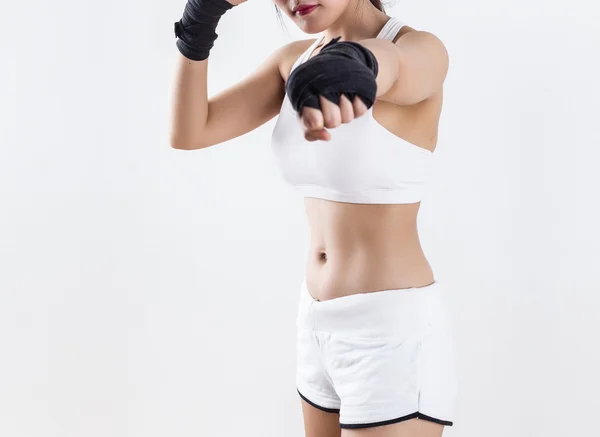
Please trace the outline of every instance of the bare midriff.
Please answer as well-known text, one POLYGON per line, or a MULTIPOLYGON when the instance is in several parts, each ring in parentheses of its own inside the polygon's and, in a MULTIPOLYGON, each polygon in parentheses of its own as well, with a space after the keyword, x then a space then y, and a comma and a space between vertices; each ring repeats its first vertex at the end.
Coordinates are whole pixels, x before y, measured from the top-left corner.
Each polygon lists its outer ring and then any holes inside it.
POLYGON ((308 291, 315 299, 322 301, 353 294, 385 290, 427 286, 434 282, 434 275, 432 269, 423 252, 418 235, 417 218, 420 203, 406 204, 359 204, 345 203, 306 197, 304 201, 310 230, 310 244, 309 255, 306 267, 306 283, 308 291))

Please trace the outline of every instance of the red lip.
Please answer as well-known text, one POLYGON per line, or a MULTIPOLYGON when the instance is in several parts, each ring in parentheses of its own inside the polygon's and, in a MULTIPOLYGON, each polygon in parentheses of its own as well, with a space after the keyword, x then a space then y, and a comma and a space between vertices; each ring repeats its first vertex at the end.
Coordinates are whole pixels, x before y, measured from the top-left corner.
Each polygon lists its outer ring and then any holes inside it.
POLYGON ((298 14, 303 15, 311 11, 317 7, 319 5, 315 4, 305 4, 303 5, 299 5, 295 7, 294 6, 293 12, 298 14))

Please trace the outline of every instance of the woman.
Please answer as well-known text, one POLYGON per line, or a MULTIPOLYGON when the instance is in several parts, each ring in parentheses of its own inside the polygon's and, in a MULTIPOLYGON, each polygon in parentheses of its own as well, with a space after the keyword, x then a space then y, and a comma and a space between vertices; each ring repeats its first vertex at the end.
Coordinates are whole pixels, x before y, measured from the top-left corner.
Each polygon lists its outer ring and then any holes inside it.
POLYGON ((421 247, 417 230, 417 214, 435 149, 442 102, 442 89, 448 67, 448 55, 442 42, 430 33, 416 30, 385 14, 378 0, 275 0, 277 6, 308 34, 322 33, 319 38, 292 42, 275 51, 251 76, 208 100, 207 95, 207 58, 217 36, 215 30, 221 15, 245 0, 188 0, 182 19, 175 24, 179 61, 172 125, 172 147, 194 151, 246 134, 279 114, 271 144, 284 178, 303 195, 311 234, 311 249, 299 295, 297 385, 302 405, 307 437, 428 437, 441 436, 445 426, 452 425, 455 383, 451 328, 443 302, 443 286, 437 281, 421 247))

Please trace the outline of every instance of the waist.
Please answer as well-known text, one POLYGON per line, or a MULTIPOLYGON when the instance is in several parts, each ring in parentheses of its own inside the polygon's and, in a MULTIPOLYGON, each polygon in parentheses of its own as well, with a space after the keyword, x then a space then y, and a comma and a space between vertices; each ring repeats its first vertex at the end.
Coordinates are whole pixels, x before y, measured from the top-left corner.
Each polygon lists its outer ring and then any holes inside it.
POLYGON ((382 254, 372 254, 368 251, 359 252, 351 255, 346 254, 339 257, 330 253, 325 257, 318 258, 320 254, 314 253, 309 259, 306 266, 305 282, 310 294, 320 301, 325 301, 355 294, 377 292, 383 290, 417 288, 427 286, 434 282, 434 273, 429 263, 422 252, 419 250, 414 253, 389 256, 382 254))
POLYGON ((419 239, 417 225, 418 203, 410 204, 376 205, 343 203, 305 197, 305 208, 309 224, 311 241, 306 274, 309 288, 318 299, 324 300, 354 293, 396 288, 404 288, 427 285, 433 281, 433 273, 429 264, 423 253, 419 239))
MULTIPOLYGON (((305 211, 310 230, 311 247, 324 252, 335 251, 338 256, 357 254, 364 252, 380 253, 387 255, 402 254, 420 247, 418 234, 417 219, 420 203, 402 204, 371 204, 347 203, 307 197, 304 201, 305 211)), ((372 254, 366 253, 367 257, 372 254)))
POLYGON ((338 336, 352 337, 353 341, 373 339, 394 338, 413 338, 427 332, 429 328, 444 318, 443 292, 438 281, 427 286, 404 289, 389 289, 368 293, 359 293, 325 301, 316 300, 307 288, 306 280, 301 283, 299 312, 296 322, 298 328, 321 332, 329 332, 338 336))

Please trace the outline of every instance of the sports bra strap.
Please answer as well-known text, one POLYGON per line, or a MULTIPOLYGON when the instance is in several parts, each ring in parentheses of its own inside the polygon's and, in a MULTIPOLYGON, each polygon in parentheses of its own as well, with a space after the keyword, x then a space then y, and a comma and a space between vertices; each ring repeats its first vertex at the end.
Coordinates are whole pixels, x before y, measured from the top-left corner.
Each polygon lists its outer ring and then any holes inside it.
POLYGON ((301 54, 293 65, 291 69, 291 71, 306 60, 307 58, 321 41, 325 35, 321 35, 320 37, 315 40, 305 52, 301 54))
POLYGON ((382 29, 377 37, 378 38, 384 39, 388 40, 393 41, 402 27, 406 25, 405 23, 401 21, 394 17, 391 17, 386 23, 382 29))
MULTIPOLYGON (((400 29, 406 24, 394 17, 390 17, 383 27, 379 33, 376 38, 386 39, 392 41, 397 35, 400 29)), ((317 38, 304 53, 301 54, 293 65, 291 71, 306 60, 315 49, 318 44, 322 41, 325 35, 323 34, 317 38)))

